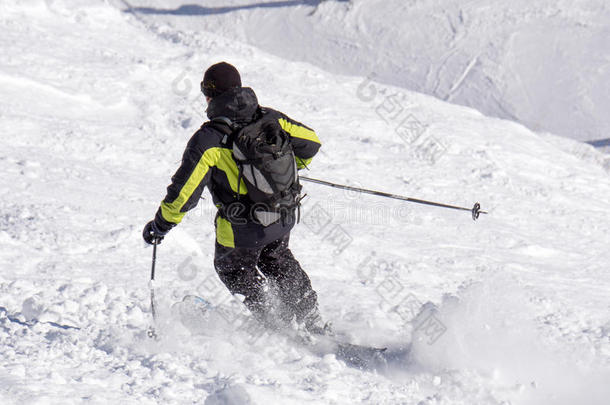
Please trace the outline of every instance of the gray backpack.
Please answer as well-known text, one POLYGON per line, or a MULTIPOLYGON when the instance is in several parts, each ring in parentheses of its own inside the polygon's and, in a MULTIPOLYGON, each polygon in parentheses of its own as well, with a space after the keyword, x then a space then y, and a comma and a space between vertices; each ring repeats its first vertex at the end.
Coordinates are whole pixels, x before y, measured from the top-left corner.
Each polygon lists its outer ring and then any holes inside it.
MULTIPOLYGON (((294 215, 295 209, 299 209, 301 198, 301 186, 299 182, 295 157, 291 143, 290 137, 282 128, 276 119, 265 115, 264 110, 261 118, 247 125, 236 130, 229 130, 226 125, 222 130, 225 134, 223 144, 232 144, 233 157, 237 164, 239 170, 237 195, 239 199, 239 189, 242 178, 247 188, 247 194, 253 204, 250 211, 254 220, 266 226, 294 215)), ((218 118, 217 122, 222 121, 228 124, 223 118, 218 118)))

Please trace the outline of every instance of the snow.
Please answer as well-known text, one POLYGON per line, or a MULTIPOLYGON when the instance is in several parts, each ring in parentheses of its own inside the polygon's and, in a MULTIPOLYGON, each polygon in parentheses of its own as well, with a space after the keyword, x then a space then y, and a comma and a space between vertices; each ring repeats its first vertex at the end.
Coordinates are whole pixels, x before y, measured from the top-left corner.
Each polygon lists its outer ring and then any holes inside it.
MULTIPOLYGON (((0 74, 1 181, 0 246, 0 402, 4 404, 151 403, 356 404, 606 404, 610 395, 610 272, 610 182, 608 157, 588 145, 548 133, 535 133, 518 123, 486 116, 478 111, 366 78, 334 73, 294 57, 284 59, 234 39, 220 26, 218 33, 180 28, 147 14, 124 13, 124 2, 5 0, 0 6, 1 43, 0 74), (223 59, 236 65, 264 103, 316 128, 324 145, 307 176, 468 207, 478 201, 489 213, 473 223, 469 213, 416 205, 307 184, 302 223, 293 232, 291 248, 312 279, 325 318, 333 321, 336 330, 353 342, 387 347, 392 359, 388 370, 358 370, 330 355, 318 356, 280 336, 262 333, 223 288, 212 270, 214 208, 208 196, 164 241, 158 251, 156 291, 159 306, 161 341, 150 340, 145 333, 151 322, 148 285, 151 253, 141 242, 141 228, 153 216, 186 143, 203 120, 203 102, 197 86, 204 68, 223 59), (224 309, 232 321, 224 325, 217 319, 194 334, 180 324, 170 308, 188 294, 198 294, 224 309), (438 304, 440 312, 420 325, 406 322, 411 310, 428 301, 438 304), (430 334, 432 320, 443 334, 430 334), (403 354, 412 342, 412 358, 403 354)), ((325 19, 349 5, 325 2, 319 6, 325 19)), ((245 19, 242 11, 212 17, 245 19)), ((294 12, 310 12, 312 7, 301 4, 294 12)), ((350 59, 350 46, 341 54, 350 59)))
POLYGON ((432 95, 451 102, 472 107, 489 115, 518 121, 537 131, 545 131, 581 140, 607 139, 610 131, 610 119, 605 112, 609 109, 610 79, 610 9, 606 0, 514 0, 509 2, 495 1, 431 0, 382 0, 251 2, 243 0, 207 1, 204 6, 159 0, 128 0, 128 4, 147 19, 170 24, 178 29, 206 30, 249 43, 287 59, 305 61, 335 73, 363 76, 374 74, 379 81, 432 95))

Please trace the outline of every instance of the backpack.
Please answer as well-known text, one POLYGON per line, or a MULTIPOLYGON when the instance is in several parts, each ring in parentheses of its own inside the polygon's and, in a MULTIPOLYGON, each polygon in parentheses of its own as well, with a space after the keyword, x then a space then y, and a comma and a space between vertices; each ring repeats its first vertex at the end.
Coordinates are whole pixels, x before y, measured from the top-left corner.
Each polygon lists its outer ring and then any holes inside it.
POLYGON ((285 220, 294 214, 295 209, 300 211, 301 191, 302 187, 299 182, 295 157, 289 135, 282 128, 276 119, 268 115, 262 110, 262 117, 242 127, 235 129, 228 119, 221 117, 214 119, 212 123, 224 123, 223 128, 215 127, 225 134, 222 143, 226 145, 232 143, 232 155, 239 168, 237 198, 240 198, 239 188, 243 179, 247 188, 248 196, 253 204, 250 208, 251 219, 257 221, 265 227, 281 219, 285 220))

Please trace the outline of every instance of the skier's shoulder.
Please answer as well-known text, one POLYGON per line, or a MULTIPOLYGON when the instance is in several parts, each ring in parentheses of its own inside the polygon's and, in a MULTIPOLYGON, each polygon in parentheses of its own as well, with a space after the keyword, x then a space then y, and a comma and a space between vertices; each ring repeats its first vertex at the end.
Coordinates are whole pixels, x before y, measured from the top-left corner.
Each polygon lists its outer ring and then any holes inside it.
POLYGON ((260 109, 261 114, 266 118, 273 119, 277 119, 286 118, 286 115, 278 110, 273 109, 268 107, 265 107, 261 106, 260 109))
POLYGON ((204 150, 215 147, 221 147, 224 134, 221 133, 219 129, 212 125, 210 121, 206 122, 194 133, 189 141, 188 147, 204 150))
POLYGON ((273 118, 279 122, 284 130, 290 131, 296 127, 297 130, 304 129, 308 131, 312 131, 314 130, 302 123, 293 119, 281 111, 266 107, 261 107, 263 114, 267 117, 273 118))
POLYGON ((305 125, 291 118, 284 113, 278 110, 267 107, 261 107, 261 112, 265 118, 274 120, 278 121, 284 130, 288 130, 294 126, 300 127, 308 130, 312 130, 305 125))

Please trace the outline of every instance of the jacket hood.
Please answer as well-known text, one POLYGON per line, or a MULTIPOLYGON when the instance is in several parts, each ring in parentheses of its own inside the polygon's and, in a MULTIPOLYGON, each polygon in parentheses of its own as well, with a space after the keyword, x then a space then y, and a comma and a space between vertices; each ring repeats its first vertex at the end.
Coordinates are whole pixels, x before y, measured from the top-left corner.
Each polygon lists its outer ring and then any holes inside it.
POLYGON ((210 102, 206 111, 207 115, 210 120, 220 117, 225 117, 229 119, 234 123, 239 124, 249 123, 254 119, 259 106, 255 92, 250 87, 242 87, 240 88, 234 88, 227 91, 218 96, 214 97, 210 102))

